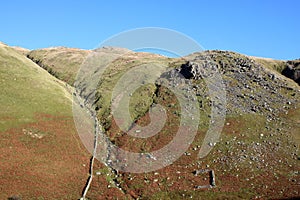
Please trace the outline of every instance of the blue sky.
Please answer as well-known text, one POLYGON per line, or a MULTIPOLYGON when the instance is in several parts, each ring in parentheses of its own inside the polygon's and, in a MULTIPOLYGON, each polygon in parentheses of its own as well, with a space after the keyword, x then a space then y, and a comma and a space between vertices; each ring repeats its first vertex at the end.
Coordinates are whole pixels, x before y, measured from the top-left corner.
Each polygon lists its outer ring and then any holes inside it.
POLYGON ((53 46, 59 46, 76 47, 86 49, 93 49, 104 40, 120 32, 135 28, 148 27, 162 27, 176 30, 187 35, 195 40, 206 49, 213 49, 230 50, 249 55, 282 59, 293 59, 300 58, 300 17, 299 13, 300 7, 300 1, 296 0, 215 0, 195 1, 187 0, 183 1, 175 0, 156 0, 146 1, 128 0, 124 1, 108 0, 103 1, 99 0, 90 1, 76 0, 71 1, 67 0, 35 1, 11 0, 1 2, 0 7, 0 41, 10 45, 16 45, 31 49, 41 48, 53 46))

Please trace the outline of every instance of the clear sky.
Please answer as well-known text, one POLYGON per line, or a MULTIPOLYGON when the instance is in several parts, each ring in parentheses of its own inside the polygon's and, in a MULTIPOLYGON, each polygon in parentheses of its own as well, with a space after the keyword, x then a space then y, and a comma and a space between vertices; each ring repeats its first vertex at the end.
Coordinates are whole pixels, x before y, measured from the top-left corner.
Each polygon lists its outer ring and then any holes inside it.
POLYGON ((193 38, 206 49, 213 49, 230 50, 249 55, 282 59, 293 59, 300 58, 300 0, 204 0, 159 0, 90 0, 53 0, 49 1, 15 0, 1 1, 0 8, 0 41, 10 45, 14 45, 32 49, 56 46, 76 47, 86 49, 92 49, 107 38, 120 32, 135 28, 148 27, 160 27, 172 29, 183 33, 193 38))

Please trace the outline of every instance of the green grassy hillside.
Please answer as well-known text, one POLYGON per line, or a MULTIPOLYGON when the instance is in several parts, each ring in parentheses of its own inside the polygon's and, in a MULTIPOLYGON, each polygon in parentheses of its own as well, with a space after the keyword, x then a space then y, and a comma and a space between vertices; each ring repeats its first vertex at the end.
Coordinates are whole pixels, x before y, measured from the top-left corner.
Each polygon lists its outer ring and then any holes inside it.
POLYGON ((76 199, 80 197, 82 189, 84 185, 88 171, 83 165, 88 163, 89 156, 80 142, 75 130, 72 117, 71 104, 71 97, 70 93, 63 82, 53 77, 47 72, 21 54, 6 45, 0 44, 0 154, 0 199, 5 199, 14 196, 24 199, 76 199))
POLYGON ((55 115, 71 116, 70 108, 71 102, 71 96, 64 83, 51 76, 45 71, 25 57, 16 52, 11 48, 5 46, 1 46, 0 51, 0 75, 1 79, 0 84, 1 89, 0 108, 0 114, 1 118, 0 131, 4 131, 12 127, 16 127, 16 125, 33 122, 35 121, 35 113, 42 113, 55 115))
POLYGON ((58 47, 53 48, 49 48, 41 49, 30 51, 27 55, 30 59, 48 71, 49 73, 71 85, 74 83, 76 76, 81 64, 89 53, 89 51, 72 48, 58 47))

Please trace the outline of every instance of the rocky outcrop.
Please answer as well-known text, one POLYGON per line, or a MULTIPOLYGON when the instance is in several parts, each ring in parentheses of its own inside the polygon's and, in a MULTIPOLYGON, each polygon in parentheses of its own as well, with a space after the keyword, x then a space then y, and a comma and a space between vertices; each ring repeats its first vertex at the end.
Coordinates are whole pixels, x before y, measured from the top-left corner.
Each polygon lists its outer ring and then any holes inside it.
POLYGON ((299 84, 300 86, 300 60, 295 60, 291 61, 287 61, 287 65, 285 69, 282 72, 283 75, 293 80, 299 84))
MULTIPOLYGON (((189 57, 189 61, 181 65, 178 69, 179 73, 186 78, 195 80, 198 83, 194 86, 197 96, 202 96, 204 99, 209 98, 207 92, 202 91, 202 88, 205 88, 205 78, 211 76, 211 74, 217 71, 221 76, 226 89, 228 103, 227 108, 227 113, 258 113, 266 115, 270 119, 274 118, 276 114, 287 111, 286 110, 288 106, 296 101, 295 95, 298 93, 296 88, 290 84, 274 70, 270 70, 254 60, 246 56, 237 53, 225 51, 206 51, 208 52, 197 53, 189 57), (287 89, 291 95, 283 95, 283 89, 287 89)), ((295 80, 299 80, 300 71, 299 67, 300 61, 294 61, 292 62, 288 62, 291 69, 290 75, 295 80)))

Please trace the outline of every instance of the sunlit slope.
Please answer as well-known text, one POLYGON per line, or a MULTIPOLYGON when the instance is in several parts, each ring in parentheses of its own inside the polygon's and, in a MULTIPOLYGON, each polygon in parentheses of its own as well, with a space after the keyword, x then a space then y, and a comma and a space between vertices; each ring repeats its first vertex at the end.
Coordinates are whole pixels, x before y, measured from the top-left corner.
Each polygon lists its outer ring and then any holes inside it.
POLYGON ((88 172, 88 168, 84 167, 89 161, 89 155, 81 144, 76 132, 72 116, 72 107, 71 96, 64 83, 50 75, 48 72, 38 66, 21 54, 6 45, 0 44, 0 157, 0 199, 7 199, 14 196, 20 197, 22 199, 78 199, 84 186, 88 172))
POLYGON ((49 48, 34 50, 26 54, 29 58, 43 68, 56 77, 66 82, 71 85, 73 85, 78 71, 82 63, 88 55, 90 51, 73 48, 57 47, 49 48))
POLYGON ((34 122, 36 113, 43 113, 59 115, 71 115, 70 109, 71 107, 71 96, 67 91, 63 83, 59 81, 50 75, 44 70, 25 57, 19 54, 12 49, 2 45, 0 47, 0 84, 1 90, 0 97, 0 118, 1 116, 0 132, 23 123, 34 122))

